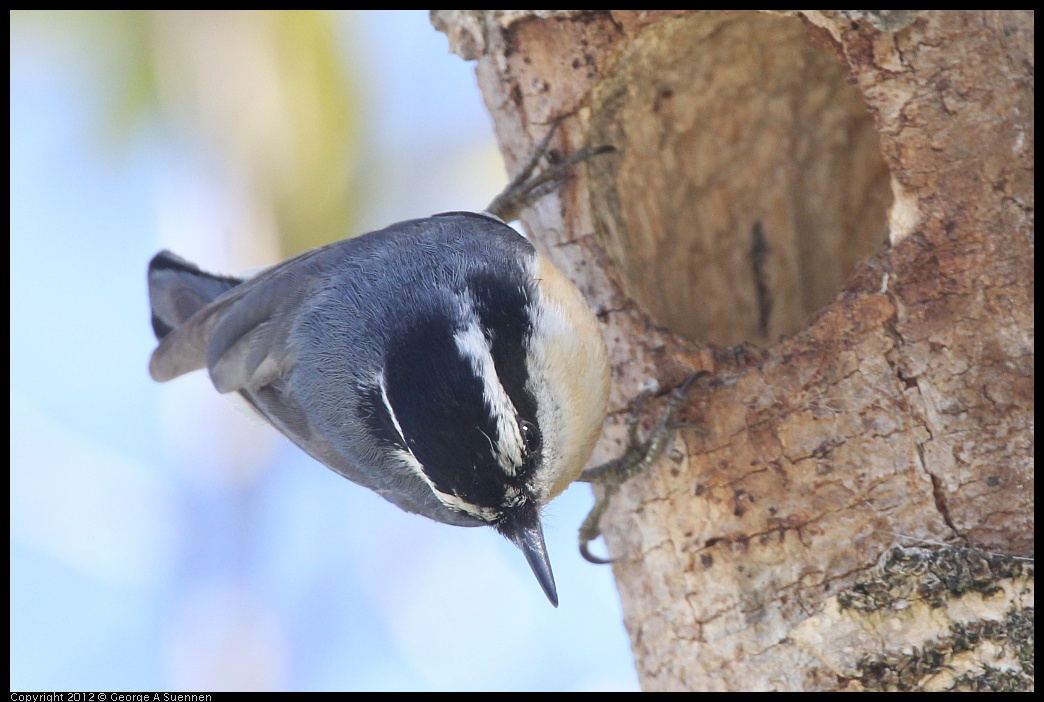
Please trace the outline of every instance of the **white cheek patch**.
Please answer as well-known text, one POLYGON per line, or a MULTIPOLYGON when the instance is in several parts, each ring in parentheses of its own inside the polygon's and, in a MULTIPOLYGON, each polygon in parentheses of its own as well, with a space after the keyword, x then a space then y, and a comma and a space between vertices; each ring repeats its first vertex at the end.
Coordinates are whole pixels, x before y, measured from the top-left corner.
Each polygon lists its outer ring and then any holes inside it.
POLYGON ((508 475, 516 475, 523 462, 523 442, 516 418, 516 410, 501 383, 493 361, 490 344, 480 329, 478 319, 472 314, 467 327, 455 333, 454 338, 458 351, 470 364, 474 374, 482 382, 485 405, 497 425, 497 441, 496 448, 500 464, 508 475))

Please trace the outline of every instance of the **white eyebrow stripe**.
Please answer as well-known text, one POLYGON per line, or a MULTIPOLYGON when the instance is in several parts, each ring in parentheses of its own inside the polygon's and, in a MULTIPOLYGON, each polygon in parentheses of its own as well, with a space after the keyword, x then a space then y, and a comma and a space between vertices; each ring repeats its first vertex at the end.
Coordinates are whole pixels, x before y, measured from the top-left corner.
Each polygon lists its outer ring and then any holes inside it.
POLYGON ((425 483, 438 500, 448 508, 471 515, 484 521, 492 522, 500 515, 496 510, 472 504, 457 496, 439 490, 424 471, 422 466, 411 451, 405 451, 395 448, 395 453, 405 466, 425 483))
POLYGON ((522 465, 523 458, 523 443, 516 419, 516 410, 501 383, 493 361, 490 344, 482 332, 474 315, 469 315, 468 326, 454 334, 454 340, 461 356, 470 362, 473 372, 483 385, 484 401, 496 423, 498 436, 497 449, 501 464, 509 475, 515 475, 522 465))
POLYGON ((380 389, 382 401, 389 416, 390 417, 402 443, 412 455, 412 450, 410 449, 396 415, 388 397, 385 377, 382 371, 378 378, 378 384, 380 389))

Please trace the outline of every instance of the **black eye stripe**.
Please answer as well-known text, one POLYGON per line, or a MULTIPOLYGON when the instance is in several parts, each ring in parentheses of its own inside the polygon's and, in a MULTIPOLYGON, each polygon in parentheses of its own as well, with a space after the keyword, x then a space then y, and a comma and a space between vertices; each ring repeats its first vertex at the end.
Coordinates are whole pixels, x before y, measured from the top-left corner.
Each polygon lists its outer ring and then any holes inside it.
MULTIPOLYGON (((519 479, 506 474, 499 463, 497 425, 486 404, 484 387, 469 358, 461 354, 454 336, 460 331, 453 319, 443 316, 433 316, 415 325, 394 345, 385 360, 385 384, 388 400, 408 447, 439 492, 456 496, 475 506, 500 509, 510 488, 519 489, 519 479)), ((393 439, 394 424, 383 420, 378 410, 369 424, 372 431, 376 428, 386 440, 393 439)), ((372 393, 371 404, 382 402, 381 397, 372 393)))
POLYGON ((496 429, 485 408, 481 381, 475 376, 469 362, 460 356, 453 339, 454 328, 451 320, 435 317, 416 324, 386 358, 385 377, 388 398, 408 445, 432 481, 444 492, 451 494, 461 489, 459 484, 489 452, 489 443, 484 434, 496 439, 496 429))

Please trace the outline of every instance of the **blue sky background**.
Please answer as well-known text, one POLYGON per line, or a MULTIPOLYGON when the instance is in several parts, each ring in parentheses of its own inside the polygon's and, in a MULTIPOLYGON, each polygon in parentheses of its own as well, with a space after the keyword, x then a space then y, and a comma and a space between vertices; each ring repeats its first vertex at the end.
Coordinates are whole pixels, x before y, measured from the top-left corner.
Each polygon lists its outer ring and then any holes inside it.
MULTIPOLYGON (((223 236, 229 208, 200 154, 157 125, 143 127, 118 148, 98 134, 108 92, 94 56, 106 47, 89 46, 67 31, 13 32, 11 38, 11 689, 73 691, 264 689, 287 690, 549 690, 636 689, 637 683, 610 569, 586 564, 576 551, 576 529, 593 501, 588 486, 576 485, 550 507, 545 529, 562 605, 556 610, 547 603, 520 551, 490 530, 452 528, 407 514, 334 474, 218 396, 202 372, 161 386, 149 380, 146 363, 153 347, 144 280, 146 261, 166 246, 218 271, 229 256, 223 236)), ((448 53, 446 38, 429 26, 426 12, 355 12, 338 23, 351 71, 361 82, 359 111, 364 197, 355 216, 361 231, 447 209, 481 209, 506 181, 470 63, 448 53)))

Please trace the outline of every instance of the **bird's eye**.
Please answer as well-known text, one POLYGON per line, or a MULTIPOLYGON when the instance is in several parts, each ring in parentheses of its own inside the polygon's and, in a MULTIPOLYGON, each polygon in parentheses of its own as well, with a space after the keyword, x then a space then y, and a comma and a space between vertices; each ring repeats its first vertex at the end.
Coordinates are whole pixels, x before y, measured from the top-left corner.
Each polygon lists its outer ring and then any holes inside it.
POLYGON ((524 445, 527 454, 533 454, 540 450, 541 444, 541 439, 540 432, 534 424, 526 420, 521 420, 519 426, 521 435, 524 445))

